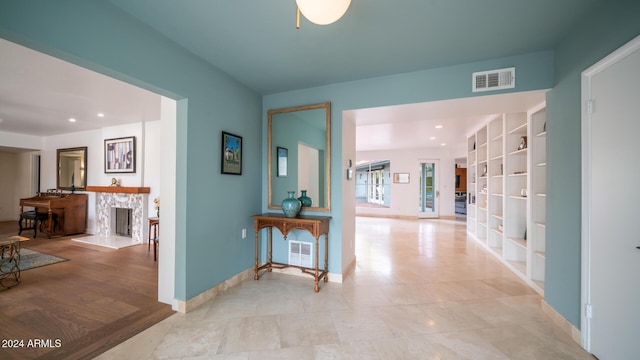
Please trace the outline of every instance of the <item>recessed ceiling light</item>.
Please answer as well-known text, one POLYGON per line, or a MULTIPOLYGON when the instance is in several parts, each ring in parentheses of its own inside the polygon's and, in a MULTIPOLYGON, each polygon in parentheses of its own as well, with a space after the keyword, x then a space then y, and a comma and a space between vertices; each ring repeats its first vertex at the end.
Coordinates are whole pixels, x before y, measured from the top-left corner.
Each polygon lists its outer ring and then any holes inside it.
POLYGON ((441 146, 446 146, 446 143, 441 143, 441 146))
POLYGON ((436 138, 437 137, 433 136, 429 138, 431 140, 435 140, 436 138))
POLYGON ((103 113, 97 113, 97 116, 102 118, 103 117, 106 115, 103 113))
POLYGON ((436 125, 435 127, 436 129, 440 129, 443 128, 443 125, 436 125))
POLYGON ((68 121, 74 123, 76 122, 76 119, 74 118, 69 118, 68 121))

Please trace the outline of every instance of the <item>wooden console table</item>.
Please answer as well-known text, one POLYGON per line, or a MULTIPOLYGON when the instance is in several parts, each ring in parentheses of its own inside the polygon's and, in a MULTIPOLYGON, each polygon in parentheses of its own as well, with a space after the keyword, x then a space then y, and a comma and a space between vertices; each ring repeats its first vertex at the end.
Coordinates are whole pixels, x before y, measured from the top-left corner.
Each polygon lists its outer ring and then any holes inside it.
POLYGON ((323 278, 326 283, 328 280, 328 243, 329 221, 332 218, 328 216, 299 216, 295 218, 289 218, 279 213, 267 213, 251 216, 254 220, 255 238, 255 272, 254 279, 259 280, 259 271, 265 269, 270 273, 273 268, 280 269, 291 267, 299 268, 304 273, 313 276, 315 285, 314 289, 315 293, 319 291, 319 279, 323 278), (299 266, 273 262, 272 259, 272 230, 275 226, 280 231, 286 241, 289 231, 296 229, 300 229, 308 231, 315 239, 315 268, 310 268, 299 266), (269 228, 267 248, 268 255, 267 262, 261 266, 259 264, 259 231, 263 228, 269 228), (324 234, 325 239, 324 260, 324 269, 319 271, 319 237, 324 234))

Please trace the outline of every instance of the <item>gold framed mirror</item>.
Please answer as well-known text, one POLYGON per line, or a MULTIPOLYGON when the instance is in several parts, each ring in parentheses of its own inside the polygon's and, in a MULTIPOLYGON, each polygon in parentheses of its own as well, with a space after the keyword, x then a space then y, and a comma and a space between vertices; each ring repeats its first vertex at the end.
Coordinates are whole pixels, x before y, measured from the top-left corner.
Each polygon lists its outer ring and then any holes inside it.
POLYGON ((87 183, 87 147, 79 147, 75 148, 57 149, 57 189, 74 191, 77 190, 85 190, 87 183))
POLYGON ((306 195, 311 201, 311 206, 305 198, 306 204, 302 206, 302 211, 330 211, 330 185, 331 173, 330 169, 331 149, 330 133, 331 129, 331 111, 330 102, 317 104, 279 109, 268 110, 268 209, 281 209, 281 202, 286 198, 289 191, 296 191, 296 197, 306 195))

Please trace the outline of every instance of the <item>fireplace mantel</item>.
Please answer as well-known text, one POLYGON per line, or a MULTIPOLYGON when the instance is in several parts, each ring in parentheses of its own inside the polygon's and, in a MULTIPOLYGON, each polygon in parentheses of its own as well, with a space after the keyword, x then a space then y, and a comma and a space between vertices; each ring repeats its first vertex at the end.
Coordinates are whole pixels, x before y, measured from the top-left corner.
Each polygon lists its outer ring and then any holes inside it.
POLYGON ((87 192, 117 193, 136 194, 146 194, 150 193, 150 187, 133 187, 111 186, 87 186, 86 189, 87 192))

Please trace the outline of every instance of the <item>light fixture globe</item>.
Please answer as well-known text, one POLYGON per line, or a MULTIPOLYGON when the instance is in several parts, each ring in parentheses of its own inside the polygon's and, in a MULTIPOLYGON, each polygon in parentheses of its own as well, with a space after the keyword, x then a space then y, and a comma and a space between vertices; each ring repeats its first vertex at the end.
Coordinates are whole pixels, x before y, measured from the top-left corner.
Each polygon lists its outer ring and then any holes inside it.
POLYGON ((340 19, 346 12, 350 4, 351 0, 296 0, 296 3, 302 14, 310 21, 319 25, 328 25, 340 19))

